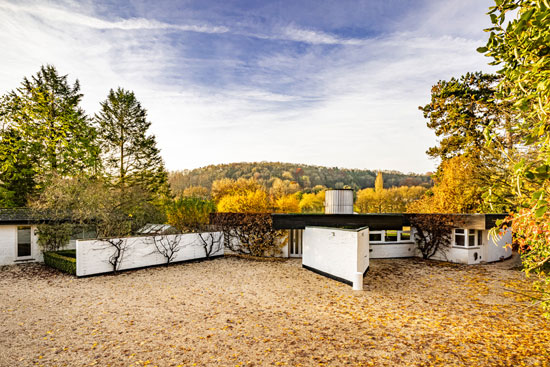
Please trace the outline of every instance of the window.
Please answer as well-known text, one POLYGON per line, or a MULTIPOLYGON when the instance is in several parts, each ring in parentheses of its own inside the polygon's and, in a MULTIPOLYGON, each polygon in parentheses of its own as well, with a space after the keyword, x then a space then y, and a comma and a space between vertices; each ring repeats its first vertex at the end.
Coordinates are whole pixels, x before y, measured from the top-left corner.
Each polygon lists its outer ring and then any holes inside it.
POLYGON ((411 237, 411 235, 410 231, 403 231, 402 233, 401 231, 400 241, 410 241, 411 237))
POLYGON ((468 247, 474 247, 477 245, 476 236, 476 230, 473 230, 469 229, 468 232, 468 247))
POLYGON ((382 232, 370 232, 369 237, 369 241, 372 242, 382 242, 382 232))
POLYGON ((385 236, 385 241, 388 242, 396 242, 398 239, 398 234, 397 230, 389 230, 391 231, 386 231, 385 236))
POLYGON ((31 227, 17 227, 17 257, 27 257, 31 256, 31 227))
POLYGON ((465 247, 465 230, 463 229, 455 229, 455 240, 454 242, 455 246, 465 247))
POLYGON ((474 229, 460 229, 458 228, 454 230, 454 246, 463 247, 478 247, 481 243, 481 231, 477 231, 474 229))
POLYGON ((483 231, 481 230, 476 231, 478 232, 478 246, 481 246, 483 243, 483 231))

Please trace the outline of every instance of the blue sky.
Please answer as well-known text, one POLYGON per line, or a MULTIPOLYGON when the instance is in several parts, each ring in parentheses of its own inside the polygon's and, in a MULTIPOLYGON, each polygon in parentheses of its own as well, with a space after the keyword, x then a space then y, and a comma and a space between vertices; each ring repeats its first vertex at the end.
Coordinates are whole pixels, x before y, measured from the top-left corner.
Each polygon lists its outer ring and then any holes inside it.
POLYGON ((72 80, 79 78, 85 96, 83 106, 89 114, 95 113, 111 88, 122 87, 133 90, 149 113, 149 118, 167 166, 170 170, 192 168, 212 164, 246 161, 279 161, 354 168, 387 169, 421 173, 433 170, 438 163, 427 158, 425 151, 437 142, 417 107, 429 102, 430 87, 438 81, 473 71, 493 71, 488 59, 474 51, 487 39, 483 29, 489 26, 487 11, 492 1, 478 0, 431 1, 295 1, 2 1, 0 5, 0 42, 2 49, 0 76, 0 94, 16 88, 24 76, 33 75, 43 63, 53 64, 72 80))

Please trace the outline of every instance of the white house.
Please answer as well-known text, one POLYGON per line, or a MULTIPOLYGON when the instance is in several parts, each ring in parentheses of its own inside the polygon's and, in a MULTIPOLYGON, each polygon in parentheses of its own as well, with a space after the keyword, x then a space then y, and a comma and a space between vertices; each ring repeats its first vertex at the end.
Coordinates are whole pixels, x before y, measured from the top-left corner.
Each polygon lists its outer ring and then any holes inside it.
POLYGON ((16 208, 18 209, 0 209, 0 265, 6 265, 34 261, 43 261, 42 253, 38 245, 36 231, 36 222, 32 220, 30 213, 27 209, 16 208))

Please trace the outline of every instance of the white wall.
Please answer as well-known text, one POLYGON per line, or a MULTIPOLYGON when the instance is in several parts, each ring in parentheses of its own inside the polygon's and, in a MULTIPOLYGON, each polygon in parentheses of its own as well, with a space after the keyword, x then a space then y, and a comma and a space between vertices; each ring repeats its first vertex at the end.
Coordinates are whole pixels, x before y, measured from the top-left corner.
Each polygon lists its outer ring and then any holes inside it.
MULTIPOLYGON (((109 263, 109 258, 114 252, 114 248, 106 242, 101 240, 77 240, 76 244, 77 256, 77 276, 84 276, 88 275, 112 272, 114 267, 109 263)), ((127 244, 127 249, 120 264, 118 270, 122 270, 156 265, 166 263, 166 258, 156 251, 155 247, 152 241, 152 236, 136 237, 126 238, 127 244)), ((180 250, 176 253, 172 262, 182 261, 202 258, 206 257, 204 249, 200 245, 200 240, 197 233, 180 235, 180 250)), ((222 246, 221 250, 211 256, 223 255, 224 251, 222 246)), ((170 235, 166 238, 173 239, 179 235, 170 235)), ((223 236, 222 232, 214 232, 216 236, 223 236)))
MULTIPOLYGON (((25 261, 43 261, 43 256, 37 242, 37 237, 35 234, 36 230, 36 226, 31 226, 31 256, 19 259, 16 257, 17 253, 17 231, 18 225, 0 225, 0 265, 9 265, 25 261)), ((27 227, 27 225, 21 225, 27 227)))
POLYGON ((400 243, 370 244, 370 259, 390 258, 394 258, 415 257, 417 250, 417 245, 413 242, 408 243, 400 243))
POLYGON ((482 231, 482 243, 475 247, 462 247, 452 246, 444 252, 439 251, 430 259, 466 264, 478 264, 484 262, 493 262, 505 259, 512 255, 512 250, 506 247, 512 240, 512 233, 509 228, 500 238, 495 241, 488 236, 489 232, 488 230, 482 231))
POLYGON ((490 262, 502 260, 512 256, 512 251, 510 247, 505 245, 512 243, 512 234, 511 229, 507 229, 502 236, 494 240, 488 236, 488 231, 484 231, 483 236, 483 240, 485 244, 486 242, 484 255, 485 259, 484 261, 490 262))
POLYGON ((333 228, 317 227, 306 227, 303 239, 303 249, 302 264, 311 268, 354 283, 354 287, 358 281, 357 277, 357 273, 361 273, 361 287, 362 285, 362 275, 367 269, 369 265, 369 232, 367 228, 359 231, 333 228))

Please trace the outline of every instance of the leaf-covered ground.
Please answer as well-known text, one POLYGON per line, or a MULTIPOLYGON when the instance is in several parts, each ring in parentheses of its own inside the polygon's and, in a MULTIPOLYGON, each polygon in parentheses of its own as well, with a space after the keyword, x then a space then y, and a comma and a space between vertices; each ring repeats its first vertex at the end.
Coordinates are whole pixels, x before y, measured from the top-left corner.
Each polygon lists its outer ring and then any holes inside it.
POLYGON ((11 266, 0 269, 0 366, 145 366, 322 366, 407 366, 449 365, 494 366, 550 365, 550 321, 541 318, 538 310, 514 292, 529 285, 520 271, 507 269, 506 262, 494 265, 464 266, 412 259, 372 260, 370 270, 365 279, 365 292, 355 292, 348 286, 301 269, 300 260, 265 262, 234 258, 224 258, 211 261, 154 268, 123 273, 119 275, 77 279, 37 265, 11 266))

